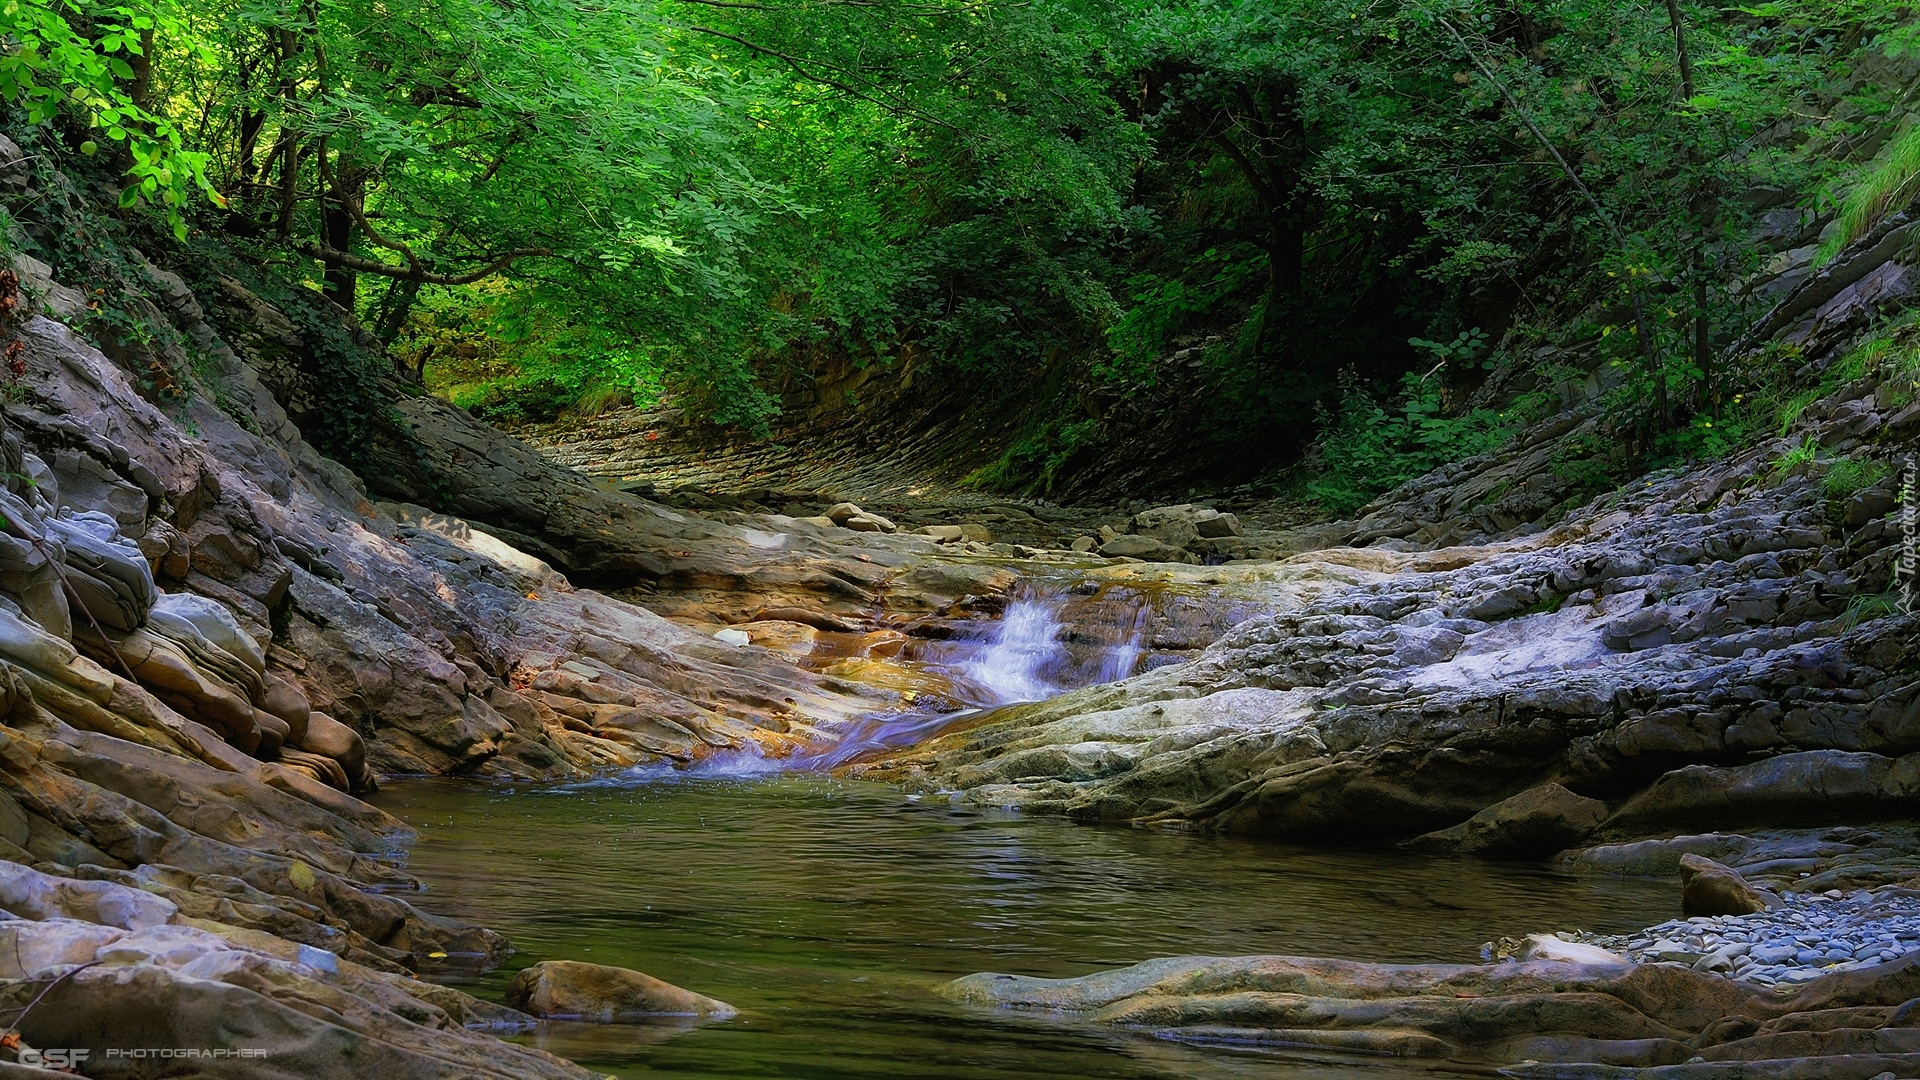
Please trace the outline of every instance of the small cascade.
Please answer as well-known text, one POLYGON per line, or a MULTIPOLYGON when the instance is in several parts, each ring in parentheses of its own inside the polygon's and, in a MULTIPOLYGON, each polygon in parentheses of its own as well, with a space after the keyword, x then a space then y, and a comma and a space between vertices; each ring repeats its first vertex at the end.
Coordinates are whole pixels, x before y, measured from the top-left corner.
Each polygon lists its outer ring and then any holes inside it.
POLYGON ((1009 601, 1000 621, 992 625, 984 647, 960 666, 961 675, 991 695, 980 704, 1005 704, 1042 700, 1068 688, 1059 681, 1072 659, 1062 639, 1061 613, 1067 598, 1062 594, 1034 594, 1009 601))
POLYGON ((917 712, 871 717, 854 725, 833 745, 788 760, 787 768, 830 770, 875 752, 914 746, 999 706, 1044 700, 1069 690, 1127 678, 1135 673, 1144 657, 1152 608, 1146 596, 1130 591, 1075 592, 1066 588, 1029 585, 1010 599, 1000 619, 983 626, 978 637, 951 642, 932 663, 949 671, 954 688, 976 707, 955 712, 917 712), (1081 623, 1073 617, 1092 615, 1094 619, 1081 623))
POLYGON ((1145 654, 1152 609, 1143 597, 1136 596, 1133 603, 1123 610, 1116 619, 1093 628, 1097 649, 1097 666, 1093 676, 1084 685, 1097 685, 1122 680, 1136 673, 1145 654))
POLYGON ((921 679, 932 677, 942 688, 945 706, 869 716, 849 725, 834 743, 814 745, 785 757, 769 758, 752 745, 711 755, 689 765, 649 765, 629 770, 622 782, 663 780, 668 778, 747 779, 783 772, 829 771, 875 753, 912 747, 1001 706, 1041 701, 1073 689, 1125 679, 1138 672, 1146 653, 1153 606, 1148 595, 1129 588, 1095 588, 1091 583, 1028 582, 1010 597, 999 619, 975 624, 965 636, 944 640, 920 639, 883 657, 841 654, 836 665, 854 660, 917 672, 921 679))

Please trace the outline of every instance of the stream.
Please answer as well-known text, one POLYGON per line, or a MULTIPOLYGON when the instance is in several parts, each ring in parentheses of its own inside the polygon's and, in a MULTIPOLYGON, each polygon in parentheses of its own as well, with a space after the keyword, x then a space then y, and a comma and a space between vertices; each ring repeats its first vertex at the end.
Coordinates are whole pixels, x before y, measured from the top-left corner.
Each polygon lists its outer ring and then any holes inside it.
MULTIPOLYGON (((1375 850, 1285 846, 1242 839, 1070 823, 970 807, 826 774, 824 769, 884 746, 908 745, 971 712, 880 716, 854 726, 841 745, 779 763, 740 753, 712 757, 690 771, 655 766, 592 782, 507 787, 437 779, 393 782, 374 801, 419 831, 407 868, 427 885, 416 904, 503 931, 520 952, 505 968, 483 973, 443 970, 429 974, 498 1001, 516 968, 541 959, 575 959, 634 968, 737 1005, 742 1015, 724 1022, 602 1026, 548 1023, 526 1041, 618 1077, 896 1077, 996 1080, 1042 1076, 1121 1078, 1287 1077, 1291 1080, 1485 1075, 1451 1066, 1263 1047, 1186 1045, 1074 1022, 957 1006, 930 993, 939 982, 981 970, 1064 978, 1165 955, 1281 953, 1382 961, 1475 962, 1485 940, 1552 929, 1633 930, 1678 913, 1672 883, 1566 874, 1544 866, 1426 858, 1375 850)), ((1060 623, 1061 599, 1043 594, 1016 599, 986 632, 950 644, 936 663, 983 708, 1128 675, 1144 662, 1144 618, 1100 635, 1073 635, 1060 623)))

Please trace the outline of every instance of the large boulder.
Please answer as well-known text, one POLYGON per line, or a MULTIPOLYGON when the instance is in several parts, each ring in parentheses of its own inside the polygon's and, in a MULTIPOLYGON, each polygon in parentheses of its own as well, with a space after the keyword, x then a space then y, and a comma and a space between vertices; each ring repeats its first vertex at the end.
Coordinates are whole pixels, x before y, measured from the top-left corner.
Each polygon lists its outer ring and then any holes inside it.
POLYGON ((1447 829, 1425 834, 1408 842, 1407 846, 1420 850, 1507 857, 1532 857, 1548 855, 1568 848, 1596 831, 1609 815, 1606 802, 1581 796, 1553 782, 1528 790, 1480 811, 1467 821, 1447 829))
POLYGON ((656 1016, 696 1016, 723 1019, 738 1013, 732 1006, 630 969, 575 961, 543 961, 518 972, 505 997, 508 1005, 538 1017, 610 1022, 656 1016))
POLYGON ((1193 519, 1199 537, 1211 539, 1243 536, 1244 530, 1236 515, 1207 508, 1203 508, 1194 512, 1193 519))
POLYGON ((1148 537, 1158 540, 1170 547, 1183 549, 1191 545, 1196 538, 1201 535, 1194 519, 1194 508, 1188 505, 1179 505, 1152 509, 1135 515, 1131 530, 1134 535, 1148 537))
POLYGON ((1699 855, 1689 853, 1681 856, 1680 873, 1682 881, 1682 910, 1685 917, 1737 916, 1757 913, 1771 906, 1768 897, 1750 884, 1734 869, 1699 855))

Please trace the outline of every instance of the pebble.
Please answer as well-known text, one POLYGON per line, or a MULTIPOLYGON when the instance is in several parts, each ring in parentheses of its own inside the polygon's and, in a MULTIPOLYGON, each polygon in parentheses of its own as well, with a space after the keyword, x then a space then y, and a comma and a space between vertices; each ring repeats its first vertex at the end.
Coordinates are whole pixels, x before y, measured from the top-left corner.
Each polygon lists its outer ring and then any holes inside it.
POLYGON ((1816 895, 1784 894, 1780 908, 1745 916, 1699 917, 1672 921, 1625 935, 1561 934, 1563 938, 1599 946, 1642 963, 1684 964, 1702 971, 1720 971, 1741 982, 1786 989, 1828 974, 1882 964, 1920 950, 1920 895, 1830 890, 1816 895))

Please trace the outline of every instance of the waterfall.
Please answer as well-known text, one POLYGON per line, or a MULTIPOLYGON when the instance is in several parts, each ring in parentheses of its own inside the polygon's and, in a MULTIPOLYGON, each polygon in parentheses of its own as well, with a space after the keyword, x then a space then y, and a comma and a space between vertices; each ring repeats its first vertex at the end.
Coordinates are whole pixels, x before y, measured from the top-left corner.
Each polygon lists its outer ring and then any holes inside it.
POLYGON ((999 706, 1043 700, 1075 688, 1124 679, 1134 674, 1145 654, 1152 607, 1148 597, 1135 589, 1027 582, 1010 597, 999 619, 974 625, 972 632, 958 639, 924 642, 925 651, 915 663, 951 678, 955 700, 973 706, 956 711, 915 710, 869 716, 851 723, 834 743, 814 746, 780 759, 764 758, 755 745, 712 755, 689 767, 643 766, 630 771, 627 780, 658 780, 666 775, 742 779, 786 771, 828 771, 878 751, 895 750, 919 744, 999 706))
POLYGON ((992 695, 984 704, 1004 704, 1042 700, 1067 688, 1058 681, 1072 658, 1060 638, 1064 629, 1061 618, 1066 595, 1036 593, 1010 601, 998 623, 993 624, 984 647, 960 666, 960 674, 992 695))

